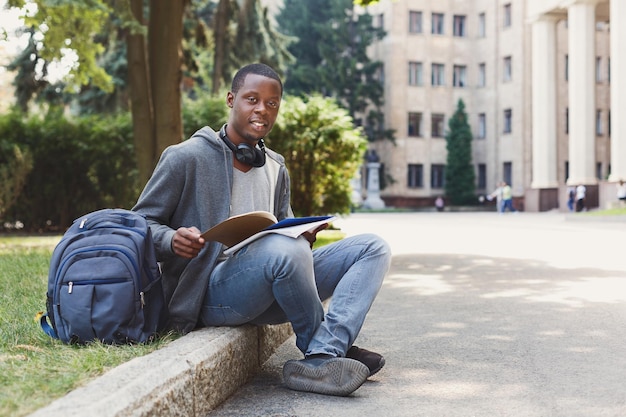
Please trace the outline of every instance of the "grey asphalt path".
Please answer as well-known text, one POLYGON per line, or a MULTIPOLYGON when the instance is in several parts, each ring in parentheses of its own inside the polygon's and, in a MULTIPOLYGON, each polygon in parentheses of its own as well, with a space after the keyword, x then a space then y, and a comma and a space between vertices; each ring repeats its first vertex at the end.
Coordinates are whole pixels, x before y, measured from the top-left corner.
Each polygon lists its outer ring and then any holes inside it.
POLYGON ((208 416, 423 416, 470 417, 519 416, 527 417, 626 416, 626 257, 624 250, 626 223, 573 221, 561 213, 416 213, 354 214, 335 223, 350 235, 370 230, 388 239, 394 254, 390 271, 356 344, 385 354, 387 366, 349 397, 332 397, 292 391, 282 385, 281 368, 285 360, 301 357, 291 338, 264 366, 263 372, 208 416))

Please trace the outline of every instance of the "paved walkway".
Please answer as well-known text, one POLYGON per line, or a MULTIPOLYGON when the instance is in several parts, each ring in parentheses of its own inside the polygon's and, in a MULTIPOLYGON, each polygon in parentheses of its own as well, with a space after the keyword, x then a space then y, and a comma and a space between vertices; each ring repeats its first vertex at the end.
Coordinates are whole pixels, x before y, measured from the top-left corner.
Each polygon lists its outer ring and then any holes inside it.
POLYGON ((264 367, 264 371, 208 416, 428 416, 447 417, 542 416, 626 416, 626 258, 624 251, 626 223, 569 221, 563 213, 509 213, 430 213, 355 214, 336 223, 349 234, 372 230, 389 240, 394 252, 392 268, 356 344, 384 353, 388 365, 348 398, 332 397, 291 391, 282 386, 281 367, 285 360, 300 357, 292 340, 287 341, 264 367))

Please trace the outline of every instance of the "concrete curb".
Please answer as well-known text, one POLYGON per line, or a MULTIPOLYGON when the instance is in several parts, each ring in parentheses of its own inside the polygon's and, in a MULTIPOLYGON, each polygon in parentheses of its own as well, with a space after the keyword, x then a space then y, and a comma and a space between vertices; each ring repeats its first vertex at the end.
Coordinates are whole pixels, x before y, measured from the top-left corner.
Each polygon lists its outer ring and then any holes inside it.
POLYGON ((292 333, 290 324, 273 326, 248 326, 199 329, 148 355, 134 359, 113 369, 86 385, 77 389, 30 415, 34 417, 68 417, 75 416, 106 417, 173 416, 202 417, 224 401, 260 370, 261 366, 292 333))

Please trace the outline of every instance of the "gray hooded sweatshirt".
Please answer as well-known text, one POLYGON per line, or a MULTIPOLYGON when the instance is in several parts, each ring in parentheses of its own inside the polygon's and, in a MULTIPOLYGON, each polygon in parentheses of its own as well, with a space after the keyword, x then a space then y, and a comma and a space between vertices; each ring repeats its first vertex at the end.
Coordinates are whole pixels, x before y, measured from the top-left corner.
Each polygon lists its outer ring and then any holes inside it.
MULTIPOLYGON (((168 329, 186 333, 198 326, 198 319, 207 288, 210 275, 222 250, 222 244, 208 241, 197 257, 190 260, 175 255, 172 249, 172 237, 179 227, 196 227, 203 232, 229 217, 230 212, 231 190, 233 179, 233 153, 211 128, 205 127, 196 132, 190 139, 165 149, 152 175, 140 196, 133 210, 145 216, 150 226, 156 248, 157 258, 161 265, 163 286, 169 312, 168 329)), ((293 216, 290 206, 290 179, 282 156, 266 148, 267 157, 279 162, 280 168, 275 191, 274 214, 278 220, 293 216)))

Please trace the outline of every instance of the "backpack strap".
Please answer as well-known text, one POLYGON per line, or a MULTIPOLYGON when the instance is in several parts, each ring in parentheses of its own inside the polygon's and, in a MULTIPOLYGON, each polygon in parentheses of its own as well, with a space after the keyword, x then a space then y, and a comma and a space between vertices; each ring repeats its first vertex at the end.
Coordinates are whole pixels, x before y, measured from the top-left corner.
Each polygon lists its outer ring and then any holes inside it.
POLYGON ((40 323, 41 327, 46 334, 51 337, 57 339, 59 338, 55 330, 50 324, 48 321, 48 315, 47 313, 45 314, 41 314, 39 318, 40 323))

